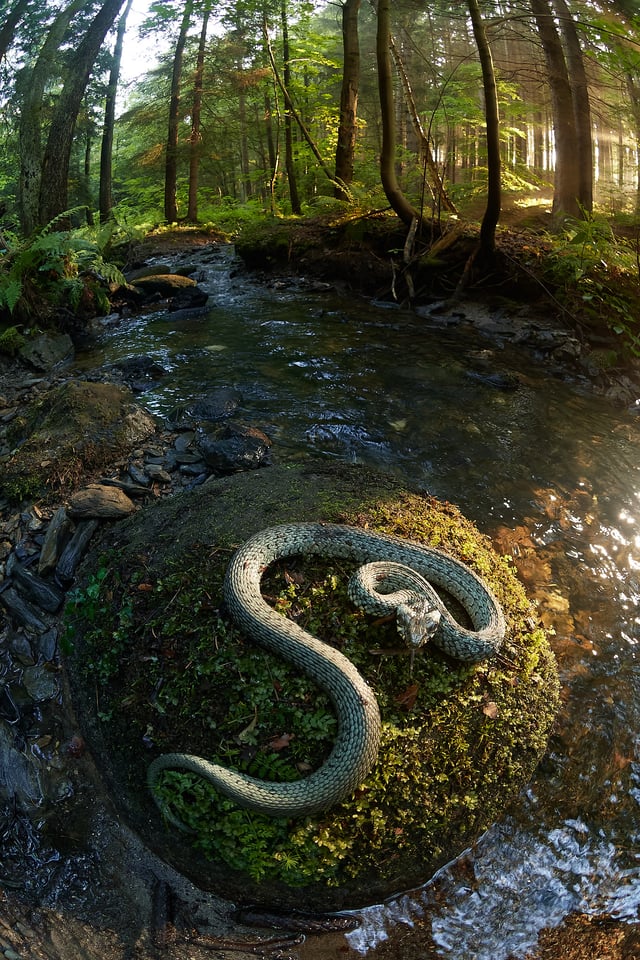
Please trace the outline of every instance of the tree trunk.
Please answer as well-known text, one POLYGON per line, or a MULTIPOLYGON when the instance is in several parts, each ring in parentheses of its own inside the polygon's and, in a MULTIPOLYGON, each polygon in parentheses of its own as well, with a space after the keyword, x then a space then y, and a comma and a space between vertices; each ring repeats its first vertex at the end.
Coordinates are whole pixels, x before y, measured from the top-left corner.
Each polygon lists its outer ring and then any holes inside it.
POLYGON ((81 7, 85 0, 75 0, 69 6, 58 14, 51 26, 34 65, 30 72, 25 68, 24 90, 21 101, 19 132, 20 173, 18 187, 18 201, 21 230, 26 237, 33 232, 39 221, 40 186, 42 173, 42 103, 44 91, 51 74, 52 64, 72 17, 81 7))
MULTIPOLYGON (((630 73, 626 73, 625 77, 627 89, 631 104, 634 123, 634 129, 636 142, 640 145, 640 84, 634 75, 630 73)), ((636 163, 636 173, 637 183, 635 209, 636 216, 640 214, 640 157, 636 151, 637 160, 636 163)))
POLYGON ((194 87, 192 110, 189 167, 189 179, 187 220, 192 223, 196 223, 198 218, 198 194, 199 170, 202 138, 201 127, 201 114, 207 30, 211 11, 211 4, 210 0, 203 11, 203 19, 198 48, 194 87))
POLYGON ((407 226, 411 225, 414 219, 421 219, 420 213, 406 199, 399 185, 396 174, 396 144, 393 84, 390 50, 391 31, 390 12, 391 0, 379 0, 377 15, 376 54, 378 70, 378 85, 381 109, 382 139, 380 166, 381 182, 392 209, 407 226))
POLYGON ((430 176, 433 196, 438 209, 444 209, 452 213, 456 213, 456 208, 446 191, 431 149, 429 139, 424 130, 419 116, 410 82, 405 69, 404 64, 393 38, 391 38, 390 47, 403 87, 407 109, 411 118, 414 131, 425 169, 430 176))
POLYGON ((92 21, 74 55, 72 72, 64 84, 51 124, 43 161, 40 189, 39 223, 45 225, 68 209, 68 179, 70 156, 77 117, 92 69, 105 37, 122 7, 124 0, 106 0, 92 21))
POLYGON ((100 159, 99 206, 100 221, 104 224, 109 218, 113 207, 112 190, 112 159, 115 118, 116 98, 121 66, 122 52, 127 19, 132 5, 133 0, 127 0, 127 4, 119 21, 105 101, 105 110, 100 159))
POLYGON ((553 0, 560 24, 560 31, 564 41, 569 79, 572 97, 576 137, 574 156, 579 166, 578 201, 584 212, 591 213, 593 206, 593 153, 591 112, 588 85, 583 56, 575 24, 568 6, 565 0, 553 0))
POLYGON ((285 141, 285 164, 289 186, 289 190, 292 213, 299 216, 302 211, 298 190, 293 153, 293 131, 290 90, 291 86, 291 73, 286 0, 281 0, 281 19, 283 54, 283 82, 286 101, 284 119, 285 141))
POLYGON ((16 2, 10 11, 4 15, 4 21, 0 29, 0 61, 4 58, 12 42, 16 27, 28 7, 30 0, 16 0, 16 2))
POLYGON ((578 200, 580 189, 578 166, 576 159, 576 131, 573 108, 573 101, 565 57, 554 22, 549 0, 530 0, 532 10, 542 45, 547 68, 547 75, 550 88, 555 140, 555 160, 554 193, 552 212, 555 221, 560 222, 567 217, 580 217, 580 208, 578 200))
POLYGON ((178 38, 174 54, 171 86, 165 166, 164 216, 167 223, 174 223, 178 219, 177 196, 178 139, 179 121, 180 95, 183 55, 193 7, 193 0, 186 0, 178 38))
POLYGON ((481 226, 479 258, 486 263, 492 261, 495 248, 495 233, 501 210, 501 173, 499 117, 497 88, 492 56, 480 10, 478 0, 467 0, 482 70, 486 127, 487 157, 488 176, 487 203, 481 226))
POLYGON ((334 188, 334 195, 338 200, 349 201, 353 199, 341 184, 349 185, 353 182, 354 166, 354 158, 357 128, 356 124, 359 89, 360 67, 360 54, 358 28, 358 16, 362 0, 344 0, 342 7, 343 69, 340 103, 340 113, 335 162, 335 177, 338 182, 334 188))

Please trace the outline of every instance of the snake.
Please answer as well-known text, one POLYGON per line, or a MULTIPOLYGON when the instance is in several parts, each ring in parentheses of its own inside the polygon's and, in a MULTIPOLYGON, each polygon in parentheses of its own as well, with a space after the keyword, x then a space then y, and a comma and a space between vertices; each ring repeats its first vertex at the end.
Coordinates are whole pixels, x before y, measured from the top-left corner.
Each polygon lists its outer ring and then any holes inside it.
POLYGON ((357 565, 347 587, 350 596, 366 613, 381 616, 396 614, 400 633, 414 649, 432 641, 442 652, 463 662, 476 663, 495 656, 505 637, 505 621, 501 606, 486 582, 465 564, 441 550, 409 540, 349 525, 317 522, 300 522, 275 525, 253 535, 235 551, 225 573, 223 595, 229 614, 248 638, 303 670, 329 696, 337 716, 337 734, 330 754, 323 764, 305 778, 284 783, 262 780, 187 753, 163 753, 148 766, 147 781, 154 799, 166 819, 181 830, 186 827, 156 792, 157 780, 166 769, 195 773, 242 807, 273 817, 300 817, 322 812, 354 793, 365 780, 376 761, 380 745, 381 719, 375 694, 350 660, 334 647, 318 639, 269 605, 261 594, 261 580, 266 570, 277 560, 297 556, 346 560, 357 565), (473 628, 461 627, 434 588, 439 587, 458 600, 467 613, 473 628))

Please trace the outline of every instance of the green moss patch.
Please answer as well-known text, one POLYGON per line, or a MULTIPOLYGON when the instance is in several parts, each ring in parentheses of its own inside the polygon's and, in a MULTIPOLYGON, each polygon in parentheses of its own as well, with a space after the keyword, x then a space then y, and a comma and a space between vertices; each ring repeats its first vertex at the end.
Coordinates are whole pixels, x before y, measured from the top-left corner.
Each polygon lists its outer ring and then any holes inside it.
POLYGON ((91 561, 68 607, 66 639, 71 677, 82 719, 116 801, 147 841, 199 883, 225 893, 276 903, 334 908, 365 903, 424 880, 493 823, 530 777, 545 747, 559 698, 556 666, 545 635, 508 560, 497 555, 489 542, 456 508, 359 468, 313 466, 301 469, 274 468, 209 483, 202 489, 150 507, 113 528, 91 561), (239 633, 222 606, 221 589, 226 566, 235 546, 257 530, 277 522, 310 519, 345 522, 425 542, 451 552, 485 577, 502 603, 509 629, 506 644, 495 662, 461 665, 430 647, 412 662, 392 623, 376 621, 351 606, 345 588, 352 569, 347 562, 293 559, 274 565, 265 578, 262 592, 280 611, 317 636, 338 646, 355 664, 376 692, 383 720, 382 744, 376 765, 357 793, 323 814, 299 819, 272 819, 241 809, 194 776, 166 771, 160 789, 192 833, 182 833, 165 824, 147 792, 145 777, 149 761, 161 751, 187 751, 267 779, 290 780, 315 769, 331 751, 336 724, 327 697, 307 678, 239 633))
POLYGON ((44 392, 26 408, 23 414, 12 422, 10 442, 16 449, 11 457, 3 462, 0 480, 0 493, 13 500, 42 495, 48 490, 61 491, 69 489, 88 473, 107 466, 155 429, 155 421, 134 403, 132 394, 128 389, 114 384, 70 381, 44 392))

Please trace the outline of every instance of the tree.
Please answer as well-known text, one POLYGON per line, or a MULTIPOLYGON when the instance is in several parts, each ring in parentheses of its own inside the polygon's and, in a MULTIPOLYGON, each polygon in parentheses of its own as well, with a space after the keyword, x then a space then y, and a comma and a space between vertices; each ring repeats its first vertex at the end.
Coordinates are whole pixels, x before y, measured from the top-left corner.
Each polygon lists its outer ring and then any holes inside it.
POLYGON ((101 145, 99 197, 99 210, 101 222, 106 222, 111 215, 113 203, 112 196, 112 158, 117 89, 119 81, 123 45, 127 21, 133 0, 127 0, 127 4, 119 21, 105 101, 104 121, 101 145))
POLYGON ((590 213, 593 206, 593 155, 591 111, 588 84, 582 51, 575 24, 566 0, 554 0, 555 9, 558 15, 561 35, 563 39, 573 107, 576 136, 575 150, 578 166, 578 202, 581 210, 590 213))
POLYGON ((4 58, 12 42, 15 30, 17 25, 26 12, 29 6, 30 0, 16 0, 13 6, 4 16, 4 21, 0 29, 0 61, 4 58))
POLYGON ((348 186, 353 182, 354 158, 357 128, 356 124, 360 73, 360 53, 358 27, 358 16, 362 0, 343 0, 342 10, 343 68, 340 101, 340 110, 335 162, 335 177, 337 182, 333 192, 337 199, 348 201, 352 198, 342 185, 348 186))
POLYGON ((486 207, 481 226, 480 237, 479 259, 486 264, 492 261, 495 248, 495 234, 501 208, 501 170, 500 147, 500 130, 497 89, 492 56, 479 6, 478 0, 467 0, 474 34, 478 49, 482 71, 486 125, 488 182, 486 207))
POLYGON ((193 8, 193 0, 186 0, 176 46, 174 51, 165 161, 165 188, 164 211, 165 220, 169 223, 174 223, 178 219, 177 196, 178 138, 179 122, 180 96, 183 56, 193 8))
POLYGON ((62 9, 54 19, 47 33, 33 67, 25 67, 20 79, 22 90, 20 110, 19 141, 20 170, 18 188, 19 217, 23 234, 30 235, 39 223, 40 189, 42 174, 42 123, 43 99, 45 88, 50 79, 57 52, 73 17, 82 7, 85 0, 75 0, 62 9))
POLYGON ((291 87, 291 72, 287 7, 287 0, 281 0, 280 14, 282 35, 283 65, 283 90, 286 102, 284 118, 285 146, 285 162, 292 213, 300 216, 302 209, 298 190, 293 151, 293 127, 291 87))
POLYGON ((392 208, 402 221, 409 226, 416 220, 421 220, 421 215, 406 198, 397 179, 396 168, 396 140, 392 69, 390 51, 391 33, 390 0, 379 0, 377 11, 376 56, 378 71, 378 83, 381 111, 382 141, 380 157, 380 171, 382 186, 392 208))
POLYGON ((51 123, 43 158, 40 188, 39 223, 45 225, 68 209, 68 176, 71 150, 76 122, 90 74, 106 35, 113 24, 125 0, 106 0, 90 24, 74 56, 73 67, 63 87, 51 123))
POLYGON ((197 55, 191 116, 191 130, 189 160, 189 180, 187 220, 196 224, 198 217, 198 188, 200 153, 202 140, 201 127, 201 114, 207 30, 211 11, 211 0, 207 0, 205 5, 197 55))
POLYGON ((549 0, 529 0, 542 45, 547 68, 547 77, 550 89, 555 140, 555 163, 553 213, 555 221, 560 221, 567 217, 580 217, 579 197, 580 191, 579 162, 576 153, 577 137, 571 87, 563 47, 554 22, 549 0))

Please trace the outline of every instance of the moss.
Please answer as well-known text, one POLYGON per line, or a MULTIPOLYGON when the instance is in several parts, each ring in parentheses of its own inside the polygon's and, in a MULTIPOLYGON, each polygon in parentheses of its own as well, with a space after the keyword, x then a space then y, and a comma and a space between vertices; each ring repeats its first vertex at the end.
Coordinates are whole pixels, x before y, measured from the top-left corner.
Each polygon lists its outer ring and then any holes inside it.
POLYGON ((8 326, 0 335, 0 353, 6 354, 13 357, 18 353, 21 348, 25 345, 26 341, 25 337, 20 333, 16 326, 8 326))
POLYGON ((47 490, 62 491, 70 488, 90 470, 99 470, 130 449, 132 444, 154 430, 154 420, 134 406, 132 395, 128 389, 112 384, 71 381, 42 393, 11 425, 9 439, 17 451, 3 463, 0 492, 7 497, 15 498, 15 492, 27 487, 34 496, 44 494, 47 490))
POLYGON ((350 523, 422 541, 454 553, 486 578, 503 604, 509 635, 498 659, 478 665, 459 664, 431 648, 411 665, 393 624, 375 622, 353 608, 347 598, 348 563, 292 559, 271 569, 262 589, 281 612, 344 651, 375 689, 383 719, 383 738, 378 761, 359 791, 323 815, 295 820, 274 820, 240 809, 204 784, 177 772, 167 773, 163 788, 177 812, 196 831, 194 848, 184 850, 185 838, 168 831, 159 842, 163 853, 202 882, 266 899, 335 907, 366 901, 425 879, 504 814, 506 804, 526 784, 545 748, 558 700, 557 672, 549 645, 512 567, 453 505, 402 488, 396 481, 347 467, 294 470, 276 468, 211 484, 209 489, 166 503, 118 526, 107 546, 112 552, 88 575, 95 578, 102 568, 99 617, 88 615, 89 579, 69 615, 77 649, 71 669, 100 753, 108 756, 107 773, 128 815, 142 831, 159 820, 143 784, 150 756, 173 749, 198 754, 270 779, 291 779, 320 764, 331 748, 336 727, 326 697, 288 665, 247 642, 221 608, 221 583, 234 545, 264 525, 286 519, 320 519, 350 523), (80 693, 98 675, 101 719, 96 718, 94 696, 80 693))

